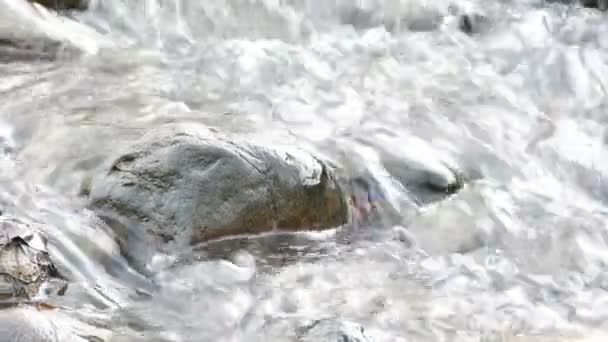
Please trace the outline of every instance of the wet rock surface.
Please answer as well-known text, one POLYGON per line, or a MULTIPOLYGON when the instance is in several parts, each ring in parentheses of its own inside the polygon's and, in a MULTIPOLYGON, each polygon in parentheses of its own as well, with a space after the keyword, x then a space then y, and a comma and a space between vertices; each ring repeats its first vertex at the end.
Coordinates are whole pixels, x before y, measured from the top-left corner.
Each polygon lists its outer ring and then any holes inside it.
POLYGON ((481 33, 490 28, 490 21, 487 17, 482 14, 476 13, 467 13, 459 16, 458 21, 458 26, 461 31, 467 34, 476 34, 481 33))
POLYGON ((0 212, 0 340, 14 342, 18 341, 39 342, 70 341, 104 341, 111 336, 109 332, 102 329, 95 328, 68 315, 52 303, 52 297, 64 296, 69 284, 59 273, 49 253, 47 237, 42 233, 21 220, 4 216, 0 212))
POLYGON ((606 0, 545 0, 549 3, 553 3, 569 5, 579 5, 588 8, 593 8, 598 9, 602 11, 606 11, 608 8, 608 1, 606 0))
POLYGON ((581 0, 581 4, 585 7, 594 8, 596 8, 602 11, 604 11, 608 10, 608 1, 606 0, 581 0))
POLYGON ((323 319, 315 322, 308 326, 301 328, 301 335, 298 339, 298 342, 370 342, 371 340, 366 337, 364 328, 356 323, 345 321, 340 321, 329 319, 323 319))
POLYGON ((188 244, 226 236, 260 233, 276 229, 289 231, 326 229, 340 226, 347 221, 347 206, 341 190, 327 165, 306 152, 293 148, 273 148, 230 138, 210 129, 188 130, 172 125, 150 133, 116 159, 106 173, 93 181, 90 197, 90 207, 113 226, 124 241, 141 237, 141 229, 153 234, 157 242, 178 242, 188 244))
POLYGON ((89 1, 87 0, 33 0, 33 2, 38 3, 48 8, 58 10, 65 10, 70 9, 83 10, 87 8, 89 1))
POLYGON ((459 162, 446 157, 436 150, 424 145, 420 139, 413 137, 406 139, 406 143, 390 139, 362 140, 366 145, 375 147, 376 153, 370 154, 353 151, 346 151, 340 153, 349 156, 339 161, 344 165, 343 169, 348 170, 344 182, 351 198, 356 198, 359 203, 371 205, 383 210, 382 216, 390 221, 398 221, 403 215, 403 208, 415 206, 422 206, 443 200, 449 196, 458 192, 468 182, 481 177, 462 167, 459 162), (381 144, 403 144, 405 148, 385 149, 381 148, 381 144))
POLYGON ((43 285, 53 277, 58 276, 58 272, 49 256, 46 237, 39 232, 15 220, 1 219, 0 224, 0 303, 17 303, 21 301, 28 301, 38 296, 43 285))
POLYGON ((0 37, 0 63, 7 63, 15 61, 48 61, 53 60, 64 54, 67 54, 71 52, 69 48, 57 41, 44 39, 24 39, 17 37, 0 37))

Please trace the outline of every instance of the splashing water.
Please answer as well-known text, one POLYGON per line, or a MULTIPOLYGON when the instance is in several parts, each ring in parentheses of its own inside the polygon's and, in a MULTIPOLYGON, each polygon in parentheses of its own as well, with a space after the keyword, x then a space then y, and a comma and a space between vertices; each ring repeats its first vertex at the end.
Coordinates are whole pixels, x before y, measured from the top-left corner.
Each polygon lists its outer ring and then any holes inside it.
POLYGON ((85 54, 59 52, 47 59, 37 58, 59 49, 54 44, 32 52, 37 59, 15 58, 0 65, 0 209, 37 222, 50 237, 53 257, 82 285, 82 302, 64 303, 85 319, 116 332, 115 341, 295 341, 297 327, 326 317, 359 323, 375 341, 478 341, 480 336, 501 332, 554 335, 573 333, 585 334, 606 329, 608 239, 605 130, 607 119, 608 23, 603 11, 537 0, 482 1, 378 0, 362 1, 256 0, 209 1, 119 0, 92 1, 89 10, 62 17, 20 1, 0 0, 0 34, 25 40, 65 41, 85 54), (85 208, 80 192, 87 179, 121 148, 149 129, 168 122, 196 122, 244 135, 272 137, 275 131, 332 158, 354 175, 370 174, 394 217, 382 226, 365 227, 367 234, 346 244, 339 237, 356 233, 336 231, 218 241, 176 255, 157 255, 152 266, 159 272, 147 278, 132 270, 120 254, 109 230, 85 208), (456 166, 476 176, 461 192, 425 206, 404 186, 413 166, 441 171, 456 166), (468 35, 457 29, 465 12, 485 19, 479 31, 468 35))

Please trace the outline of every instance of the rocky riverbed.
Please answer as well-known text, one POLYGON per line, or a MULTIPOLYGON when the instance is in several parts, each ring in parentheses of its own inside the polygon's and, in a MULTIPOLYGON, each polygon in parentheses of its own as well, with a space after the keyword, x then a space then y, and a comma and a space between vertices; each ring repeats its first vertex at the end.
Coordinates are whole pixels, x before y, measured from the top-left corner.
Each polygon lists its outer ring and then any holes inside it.
POLYGON ((608 25, 605 1, 478 0, 252 1, 199 2, 175 0, 126 0, 52 1, 0 0, 0 225, 0 342, 25 341, 221 341, 368 342, 431 341, 603 341, 608 257, 605 125, 608 25))

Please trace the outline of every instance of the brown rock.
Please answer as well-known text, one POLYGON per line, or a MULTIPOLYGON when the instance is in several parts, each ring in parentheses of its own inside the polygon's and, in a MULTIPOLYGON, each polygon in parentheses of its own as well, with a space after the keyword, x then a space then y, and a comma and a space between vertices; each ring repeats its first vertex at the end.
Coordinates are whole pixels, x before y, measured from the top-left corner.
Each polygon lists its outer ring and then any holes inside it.
POLYGON ((133 251, 132 241, 141 240, 143 231, 158 243, 177 242, 181 245, 241 234, 253 234, 275 230, 320 230, 340 226, 347 221, 348 209, 340 187, 326 164, 308 153, 290 146, 276 147, 256 144, 242 139, 238 140, 211 130, 187 131, 173 127, 150 133, 116 159, 103 176, 93 182, 90 195, 91 207, 115 229, 124 242, 129 241, 129 250, 133 251))

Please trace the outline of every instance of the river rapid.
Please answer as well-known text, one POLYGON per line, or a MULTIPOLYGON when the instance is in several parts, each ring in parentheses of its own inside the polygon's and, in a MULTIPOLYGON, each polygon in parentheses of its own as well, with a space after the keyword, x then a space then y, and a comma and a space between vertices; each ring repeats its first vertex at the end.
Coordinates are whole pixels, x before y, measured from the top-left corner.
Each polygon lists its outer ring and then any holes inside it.
POLYGON ((370 341, 500 341, 499 334, 550 335, 588 335, 608 328, 608 213, 607 90, 608 84, 608 19, 598 10, 538 0, 467 1, 395 0, 227 0, 223 1, 95 0, 87 11, 69 14, 67 19, 48 11, 38 15, 22 0, 0 0, 0 33, 40 45, 24 53, 3 49, 0 66, 0 210, 37 223, 49 236, 52 256, 77 285, 56 303, 78 319, 115 332, 112 341, 296 341, 299 328, 320 319, 347 321, 363 326, 370 341), (152 274, 140 274, 122 257, 106 226, 87 209, 84 196, 89 178, 121 148, 155 126, 175 122, 198 123, 245 136, 281 139, 285 136, 332 159, 345 168, 364 169, 374 177, 390 217, 375 224, 340 228, 319 233, 269 234, 258 237, 228 239, 154 257, 148 266, 152 274), (399 182, 401 162, 414 161, 432 167, 437 160, 448 160, 470 176, 465 188, 443 200, 422 203, 399 182), (462 13, 478 14, 473 35, 458 30, 462 13), (40 32, 70 42, 65 46, 50 45, 37 38, 40 32))

